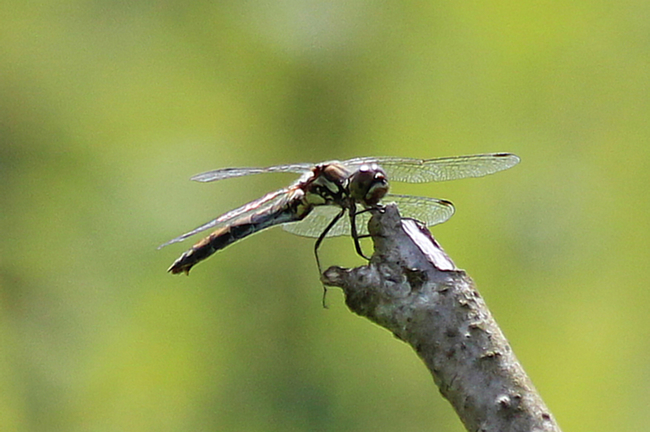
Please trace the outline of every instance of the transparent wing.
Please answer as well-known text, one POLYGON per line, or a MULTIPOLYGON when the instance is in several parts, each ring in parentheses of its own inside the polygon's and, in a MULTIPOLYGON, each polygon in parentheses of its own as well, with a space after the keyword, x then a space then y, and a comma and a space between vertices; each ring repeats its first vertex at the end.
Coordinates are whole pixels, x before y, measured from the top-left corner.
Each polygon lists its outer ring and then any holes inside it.
POLYGON ((234 220, 248 215, 255 212, 262 212, 266 209, 270 209, 288 202, 292 194, 292 188, 285 188, 269 193, 260 198, 250 202, 242 206, 228 212, 192 230, 159 246, 158 249, 174 243, 180 242, 191 236, 204 231, 221 225, 225 225, 234 220))
MULTIPOLYGON (((389 194, 381 201, 385 204, 396 203, 402 216, 418 220, 429 226, 442 223, 449 219, 454 213, 454 207, 451 202, 433 198, 389 194)), ((328 225, 341 210, 338 206, 318 206, 302 221, 283 224, 283 229, 293 234, 308 237, 318 238, 328 225)), ((351 235, 350 218, 344 215, 328 233, 327 237, 351 235)), ((357 214, 357 230, 360 235, 368 234, 367 224, 372 214, 368 211, 357 214)), ((357 211, 363 211, 360 206, 357 211)))
MULTIPOLYGON (((420 159, 393 157, 363 157, 351 159, 342 162, 345 166, 355 167, 367 163, 377 163, 385 169, 390 180, 403 182, 420 183, 452 180, 470 177, 480 177, 510 168, 521 161, 516 155, 507 153, 493 153, 467 156, 463 156, 429 159, 420 159)), ((210 171, 192 176, 192 181, 207 182, 256 174, 285 172, 301 174, 310 171, 315 165, 311 163, 299 163, 266 167, 224 168, 210 171)))
POLYGON ((519 157, 513 154, 505 153, 475 155, 429 159, 418 159, 394 157, 362 157, 343 161, 342 164, 353 167, 368 163, 377 163, 385 170, 390 181, 417 183, 423 183, 435 181, 445 181, 471 177, 480 177, 510 168, 520 162, 519 157))
POLYGON ((191 180, 202 182, 210 182, 230 178, 245 176, 254 174, 269 173, 285 172, 302 174, 309 171, 313 168, 314 164, 304 163, 299 163, 297 164, 291 164, 272 166, 264 168, 257 168, 253 167, 243 168, 223 168, 202 173, 191 177, 191 180))
MULTIPOLYGON (((286 231, 296 235, 307 237, 318 238, 322 233, 330 222, 342 211, 341 207, 329 205, 316 206, 308 216, 301 221, 284 224, 282 228, 286 231)), ((343 216, 337 223, 328 233, 327 237, 350 235, 350 225, 347 216, 343 216)))
POLYGON ((453 204, 450 201, 427 197, 388 194, 382 201, 383 204, 396 203, 403 218, 413 218, 423 223, 427 226, 432 226, 443 223, 452 217, 455 211, 453 204))

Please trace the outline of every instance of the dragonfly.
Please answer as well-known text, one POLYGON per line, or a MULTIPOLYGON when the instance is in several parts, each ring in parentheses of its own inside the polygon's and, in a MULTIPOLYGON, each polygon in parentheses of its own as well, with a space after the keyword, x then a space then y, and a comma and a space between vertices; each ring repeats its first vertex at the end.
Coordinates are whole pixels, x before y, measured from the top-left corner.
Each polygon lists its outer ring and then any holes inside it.
POLYGON ((416 183, 438 182, 473 177, 480 177, 510 168, 520 162, 519 156, 509 153, 493 153, 429 159, 394 157, 361 157, 340 161, 328 161, 315 164, 303 163, 279 165, 262 168, 223 168, 194 175, 190 180, 208 182, 264 173, 300 173, 300 178, 287 187, 276 190, 226 213, 186 233, 163 244, 159 248, 182 241, 199 233, 213 228, 212 233, 195 244, 178 258, 168 269, 171 274, 189 273, 190 269, 216 252, 248 236, 279 224, 288 232, 302 236, 316 238, 314 249, 318 270, 322 274, 318 250, 325 237, 349 235, 354 239, 356 253, 367 259, 362 250, 359 239, 368 235, 367 223, 373 211, 380 210, 386 203, 396 203, 403 216, 418 220, 427 226, 443 223, 451 217, 455 211, 452 202, 434 198, 389 194, 389 181, 416 183))

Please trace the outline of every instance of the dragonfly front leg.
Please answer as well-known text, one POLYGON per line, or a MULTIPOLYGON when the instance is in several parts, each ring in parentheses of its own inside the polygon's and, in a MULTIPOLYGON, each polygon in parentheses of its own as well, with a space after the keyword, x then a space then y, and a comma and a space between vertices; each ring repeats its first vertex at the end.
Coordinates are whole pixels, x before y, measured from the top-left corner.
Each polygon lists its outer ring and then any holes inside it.
MULTIPOLYGON (((360 212, 356 212, 356 207, 352 207, 349 212, 350 214, 351 234, 354 240, 355 248, 358 255, 369 261, 371 259, 364 254, 360 244, 359 239, 363 237, 359 236, 356 225, 356 216, 361 213, 371 210, 369 209, 365 209, 360 212)), ((368 236, 363 236, 364 238, 368 236)))

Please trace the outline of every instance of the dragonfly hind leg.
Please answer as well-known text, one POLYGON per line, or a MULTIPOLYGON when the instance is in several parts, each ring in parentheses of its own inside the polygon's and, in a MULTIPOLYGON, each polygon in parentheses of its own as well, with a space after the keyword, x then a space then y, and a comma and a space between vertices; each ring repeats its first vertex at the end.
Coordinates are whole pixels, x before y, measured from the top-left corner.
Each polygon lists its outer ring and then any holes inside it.
MULTIPOLYGON (((342 209, 331 221, 320 235, 316 241, 314 247, 314 252, 317 265, 319 273, 319 277, 322 279, 323 272, 319 257, 318 250, 324 239, 328 233, 341 218, 345 214, 345 209, 342 209)), ((323 294, 322 303, 324 308, 327 308, 326 302, 327 288, 323 283, 323 294)))

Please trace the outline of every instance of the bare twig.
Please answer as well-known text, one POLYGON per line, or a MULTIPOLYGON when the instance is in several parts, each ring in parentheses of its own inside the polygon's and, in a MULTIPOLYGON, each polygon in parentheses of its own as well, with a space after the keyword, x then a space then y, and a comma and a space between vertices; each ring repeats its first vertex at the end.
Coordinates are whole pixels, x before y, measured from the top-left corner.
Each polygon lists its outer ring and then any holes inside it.
POLYGON ((375 252, 369 265, 352 269, 331 267, 323 275, 323 282, 328 285, 341 287, 344 291, 348 307, 354 312, 388 329, 397 337, 410 344, 424 361, 444 397, 452 404, 468 431, 500 432, 519 431, 560 431, 554 419, 516 358, 503 334, 497 325, 471 279, 464 271, 458 270, 426 229, 413 220, 401 219, 396 207, 388 205, 383 212, 374 214, 369 227, 375 246, 375 252))

